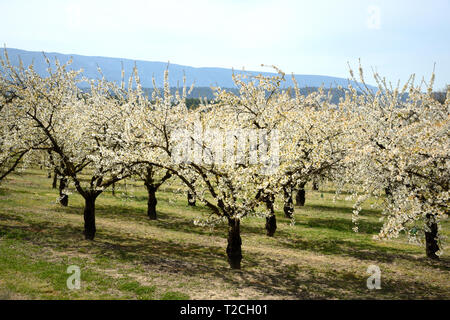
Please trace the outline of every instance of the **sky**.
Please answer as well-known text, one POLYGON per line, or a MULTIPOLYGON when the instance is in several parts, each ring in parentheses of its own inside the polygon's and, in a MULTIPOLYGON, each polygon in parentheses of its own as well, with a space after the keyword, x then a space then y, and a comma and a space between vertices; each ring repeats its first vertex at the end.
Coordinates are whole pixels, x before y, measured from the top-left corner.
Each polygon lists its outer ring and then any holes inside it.
POLYGON ((393 83, 406 81, 413 72, 419 80, 423 77, 428 82, 436 62, 435 89, 440 89, 450 82, 450 0, 396 0, 392 1, 374 0, 234 0, 230 1, 194 0, 177 1, 167 0, 152 1, 138 0, 80 0, 76 1, 62 0, 0 0, 0 43, 8 47, 26 50, 124 58, 139 60, 159 61, 198 67, 219 67, 263 71, 273 71, 260 65, 275 65, 287 73, 323 75, 349 78, 348 62, 357 71, 359 58, 368 83, 373 85, 372 68, 393 83))

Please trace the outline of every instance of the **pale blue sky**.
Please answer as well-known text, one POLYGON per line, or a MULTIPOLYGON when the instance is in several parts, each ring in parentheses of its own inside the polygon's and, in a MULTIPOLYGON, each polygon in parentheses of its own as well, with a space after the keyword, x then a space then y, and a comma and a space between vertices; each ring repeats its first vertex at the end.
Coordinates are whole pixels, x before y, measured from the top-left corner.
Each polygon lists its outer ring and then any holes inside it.
POLYGON ((450 0, 370 0, 311 0, 307 1, 283 0, 254 0, 228 1, 194 0, 180 1, 108 0, 50 1, 0 0, 0 42, 12 47, 26 50, 45 51, 125 58, 176 63, 197 67, 221 67, 252 70, 261 70, 260 63, 276 65, 286 72, 348 77, 347 60, 356 68, 359 57, 368 76, 372 67, 391 81, 406 80, 411 72, 428 80, 436 61, 436 90, 450 82, 450 0))

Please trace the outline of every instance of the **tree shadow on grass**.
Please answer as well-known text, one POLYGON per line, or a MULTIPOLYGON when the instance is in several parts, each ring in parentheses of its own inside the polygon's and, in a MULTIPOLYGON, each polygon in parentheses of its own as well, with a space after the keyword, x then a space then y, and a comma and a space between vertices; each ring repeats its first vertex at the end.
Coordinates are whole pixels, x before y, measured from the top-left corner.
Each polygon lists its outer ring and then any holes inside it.
MULTIPOLYGON (((427 264, 427 259, 419 260, 413 256, 416 252, 412 250, 408 252, 406 249, 399 249, 374 245, 371 240, 364 239, 352 241, 345 240, 335 236, 307 239, 297 235, 293 238, 290 232, 278 229, 274 237, 279 245, 291 249, 303 250, 311 252, 332 255, 350 256, 362 260, 374 260, 388 263, 400 259, 427 264)), ((213 229, 194 225, 192 219, 188 219, 162 211, 158 212, 159 220, 149 220, 145 213, 138 213, 133 207, 106 205, 100 206, 97 210, 98 217, 103 217, 122 220, 126 222, 134 221, 140 223, 154 226, 160 228, 188 234, 196 234, 201 236, 222 235, 226 237, 227 226, 223 224, 216 225, 213 229)), ((352 236, 352 221, 341 218, 327 219, 315 218, 298 222, 297 226, 307 226, 315 230, 330 230, 348 233, 348 238, 352 236)), ((242 223, 242 237, 244 241, 247 234, 259 235, 263 236, 265 232, 263 220, 260 227, 242 223)), ((360 233, 371 234, 376 234, 380 225, 374 222, 360 221, 360 233)), ((70 212, 78 215, 82 214, 82 209, 58 207, 64 212, 70 212)), ((447 269, 447 265, 433 264, 433 268, 447 269)), ((287 223, 287 219, 279 215, 278 223, 287 223)), ((105 229, 98 232, 107 232, 105 229)))
MULTIPOLYGON (((28 226, 1 226, 2 236, 9 235, 9 237, 28 241, 42 248, 51 247, 64 252, 80 252, 81 248, 93 257, 107 258, 114 262, 121 262, 142 265, 150 272, 155 271, 159 273, 175 275, 179 274, 190 276, 194 278, 201 277, 218 278, 232 285, 239 290, 248 288, 265 295, 289 297, 300 299, 346 298, 363 299, 371 299, 377 296, 366 288, 366 277, 353 274, 344 270, 331 271, 326 273, 316 271, 314 266, 299 266, 295 264, 287 265, 279 260, 253 253, 245 252, 245 244, 244 249, 243 271, 230 270, 226 262, 225 242, 206 245, 176 242, 128 235, 106 230, 99 232, 95 241, 84 241, 81 232, 83 228, 67 225, 63 226, 52 222, 30 222, 28 226)), ((419 297, 448 298, 448 293, 440 288, 417 282, 391 279, 383 282, 382 298, 415 298, 419 297)))
MULTIPOLYGON (((208 236, 220 232, 224 232, 228 229, 225 223, 219 224, 212 228, 195 225, 192 217, 184 217, 178 214, 174 214, 163 209, 157 209, 158 220, 150 220, 147 215, 146 211, 135 207, 129 207, 125 205, 109 205, 101 204, 96 206, 96 217, 101 218, 105 218, 124 221, 125 222, 135 222, 146 225, 151 225, 159 228, 192 234, 204 235, 208 236)), ((264 220, 261 218, 261 227, 248 225, 242 222, 242 232, 260 235, 265 233, 264 224, 264 220)), ((83 214, 83 207, 73 206, 65 207, 59 206, 55 206, 55 211, 62 213, 75 215, 79 216, 83 214)), ((200 215, 209 212, 207 208, 199 206, 193 208, 187 206, 177 206, 177 210, 185 209, 191 213, 194 211, 200 215)), ((290 234, 282 230, 277 230, 276 236, 287 236, 290 234)))
MULTIPOLYGON (((319 253, 329 255, 348 256, 362 260, 378 261, 388 263, 394 262, 397 259, 402 259, 434 268, 445 270, 449 270, 450 266, 449 261, 443 260, 435 263, 431 263, 424 257, 423 259, 412 256, 417 252, 412 250, 408 252, 406 249, 400 249, 389 247, 385 247, 374 245, 372 240, 349 241, 337 238, 325 237, 318 239, 305 239, 297 236, 293 239, 291 234, 279 230, 275 238, 277 243, 282 246, 291 249, 303 250, 315 253, 319 253)), ((223 237, 225 243, 227 228, 224 224, 217 226, 212 230, 209 230, 204 227, 196 226, 185 219, 170 217, 166 220, 161 220, 152 221, 139 217, 135 219, 139 222, 143 220, 152 225, 170 230, 203 236, 216 236, 223 237)), ((190 248, 184 248, 180 243, 159 241, 151 239, 153 251, 158 252, 153 245, 158 243, 167 249, 166 254, 170 254, 179 251, 175 248, 182 248, 179 252, 183 256, 193 251, 198 254, 201 250, 202 246, 191 245, 190 248)), ((67 225, 63 227, 59 226, 50 232, 50 235, 61 237, 71 234, 80 241, 84 240, 83 235, 83 226, 75 227, 67 225)), ((99 229, 96 238, 97 240, 103 235, 107 234, 107 239, 113 239, 119 243, 125 243, 128 239, 132 239, 130 235, 125 235, 121 237, 105 229, 99 229)), ((260 235, 264 232, 263 228, 259 228, 243 224, 242 229, 242 236, 245 246, 245 238, 247 234, 253 234, 260 235)), ((49 229, 50 227, 47 222, 33 224, 39 230, 49 229)), ((226 261, 226 257, 224 249, 215 252, 219 255, 214 258, 215 259, 226 261)), ((249 265, 256 265, 257 261, 246 255, 245 260, 249 265)), ((142 238, 141 251, 149 247, 149 244, 142 238)), ((127 248, 121 247, 126 251, 121 251, 121 256, 127 256, 127 248)), ((139 248, 127 247, 133 252, 139 248)), ((53 242, 50 236, 48 241, 53 242)), ((210 254, 208 253, 204 258, 210 254)))
MULTIPOLYGON (((161 204, 157 208, 158 219, 153 221, 149 220, 147 216, 146 207, 128 206, 125 201, 123 204, 105 204, 98 200, 96 206, 96 215, 100 217, 130 221, 148 224, 149 223, 158 227, 184 232, 201 234, 202 235, 210 235, 212 231, 203 227, 195 226, 192 217, 184 218, 179 215, 166 211, 166 209, 161 209, 161 204)), ((322 218, 302 220, 300 223, 313 228, 323 228, 345 232, 352 232, 353 224, 350 219, 351 209, 346 207, 318 205, 305 206, 305 208, 316 210, 334 212, 349 213, 349 219, 339 218, 322 219, 322 218)), ((159 200, 167 206, 168 204, 180 211, 186 210, 191 214, 207 214, 210 210, 204 206, 200 205, 193 207, 177 204, 169 204, 167 199, 163 197, 159 200)), ((381 224, 374 222, 360 220, 359 231, 362 233, 373 234, 377 233, 381 224)), ((81 215, 83 211, 83 206, 71 206, 67 207, 55 206, 57 212, 81 215)), ((255 226, 250 226, 242 222, 242 227, 247 233, 260 234, 265 234, 264 223, 264 219, 261 219, 261 227, 255 226)), ((278 212, 277 213, 279 223, 290 223, 290 220, 286 219, 282 213, 278 212)), ((279 229, 278 229, 275 236, 289 236, 289 233, 279 229)), ((136 197, 133 201, 146 201, 146 196, 136 197)), ((368 211, 364 214, 379 214, 374 210, 368 211)), ((215 227, 221 229, 226 227, 220 225, 215 227)), ((297 212, 296 215, 302 215, 297 212)))
MULTIPOLYGON (((322 228, 332 230, 351 233, 354 232, 352 229, 355 225, 351 220, 343 218, 329 218, 331 219, 324 218, 309 218, 309 217, 298 222, 299 225, 305 226, 313 228, 322 228)), ((374 222, 359 220, 358 225, 358 232, 360 233, 374 235, 372 234, 377 234, 382 226, 382 223, 378 222, 374 222)))
POLYGON ((11 221, 11 220, 19 222, 23 222, 24 220, 25 219, 21 216, 15 215, 1 214, 0 212, 0 221, 11 221))
MULTIPOLYGON (((171 214, 163 210, 157 210, 158 220, 150 220, 147 215, 146 211, 132 207, 109 205, 100 205, 96 207, 96 218, 105 218, 122 221, 127 223, 134 222, 144 225, 149 225, 179 232, 184 232, 189 234, 208 235, 215 233, 216 229, 224 230, 225 226, 218 226, 213 230, 200 226, 194 225, 192 217, 190 219, 171 214)), ((62 213, 75 215, 79 216, 83 214, 83 210, 82 207, 63 207, 57 206, 55 210, 62 213)))
MULTIPOLYGON (((109 233, 104 235, 104 240, 98 239, 101 241, 99 254, 103 256, 109 256, 113 259, 121 258, 125 261, 141 263, 171 274, 181 274, 196 277, 200 275, 220 278, 238 288, 250 288, 267 295, 291 296, 297 298, 342 298, 343 292, 351 292, 353 298, 373 298, 373 292, 369 292, 366 286, 367 275, 359 276, 342 270, 325 274, 311 272, 309 265, 304 272, 313 274, 306 278, 297 276, 293 265, 289 266, 283 265, 282 261, 251 253, 244 252, 243 271, 230 270, 227 266, 224 243, 222 246, 212 245, 183 244, 152 239, 150 245, 148 239, 137 238, 125 239, 114 234, 109 233), (302 286, 307 289, 299 290, 302 286)), ((441 298, 449 294, 438 288, 429 286, 423 283, 419 284, 412 281, 389 280, 383 282, 384 294, 388 294, 389 298, 405 298, 429 294, 431 292, 436 296, 441 298)))
POLYGON ((283 265, 275 260, 266 259, 266 264, 271 267, 260 271, 253 271, 227 272, 222 275, 226 281, 238 287, 250 287, 258 291, 268 295, 289 296, 296 299, 416 299, 421 298, 448 299, 449 293, 442 288, 425 283, 421 283, 411 280, 383 278, 382 283, 381 290, 369 290, 366 283, 368 275, 359 274, 343 270, 338 270, 326 272, 318 272, 312 267, 300 267, 297 265, 283 265))
POLYGON ((423 258, 417 258, 412 255, 417 252, 389 247, 383 247, 372 244, 370 240, 352 241, 348 241, 340 239, 333 239, 327 238, 319 239, 304 239, 300 238, 294 239, 282 239, 278 239, 278 244, 291 249, 305 250, 310 252, 319 253, 327 255, 348 256, 355 258, 359 260, 378 261, 386 263, 391 263, 398 259, 406 260, 421 265, 446 271, 450 270, 450 261, 447 259, 433 262, 426 258, 424 253, 423 258))
MULTIPOLYGON (((224 242, 205 246, 200 244, 179 242, 134 236, 129 234, 119 234, 113 231, 105 230, 98 231, 94 241, 84 240, 81 227, 76 227, 69 225, 60 225, 50 222, 28 222, 26 226, 6 225, 0 224, 0 236, 9 239, 24 240, 40 247, 50 247, 64 251, 76 252, 82 248, 86 249, 94 256, 125 262, 135 262, 155 266, 167 272, 178 273, 182 271, 193 276, 200 271, 206 273, 215 273, 216 269, 227 269, 227 263, 224 242)), ((246 263, 251 266, 255 265, 255 259, 249 253, 246 263)))

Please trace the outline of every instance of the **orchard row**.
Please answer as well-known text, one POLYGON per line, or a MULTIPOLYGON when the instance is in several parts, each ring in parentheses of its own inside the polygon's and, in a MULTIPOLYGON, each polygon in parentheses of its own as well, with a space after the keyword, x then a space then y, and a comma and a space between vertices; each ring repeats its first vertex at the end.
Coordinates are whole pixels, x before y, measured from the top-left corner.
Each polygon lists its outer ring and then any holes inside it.
POLYGON ((305 184, 311 181, 332 180, 339 189, 351 190, 355 203, 353 218, 356 232, 362 203, 370 197, 376 197, 383 211, 384 223, 378 238, 396 238, 402 232, 424 243, 428 258, 437 259, 443 248, 438 226, 449 214, 449 117, 450 89, 444 102, 436 100, 432 93, 433 77, 427 86, 415 85, 413 76, 402 88, 391 86, 377 74, 373 75, 379 86, 376 92, 366 86, 360 67, 360 87, 338 88, 345 93, 338 104, 331 103, 331 96, 322 89, 303 95, 296 84, 293 88, 285 88, 285 73, 275 68, 277 75, 272 77, 246 74, 232 75, 239 94, 216 88, 216 98, 189 109, 186 104, 188 89, 186 85, 174 94, 170 91, 167 70, 163 89, 155 88, 150 97, 145 95, 136 69, 127 83, 116 84, 105 79, 85 79, 80 71, 70 70, 70 63, 48 62, 48 75, 41 76, 30 66, 11 66, 5 49, 5 59, 1 60, 0 95, 0 180, 19 166, 43 163, 60 177, 60 203, 67 206, 68 196, 64 191, 71 183, 84 199, 84 236, 91 241, 96 236, 95 202, 102 192, 121 180, 131 177, 140 177, 148 191, 148 216, 156 220, 156 191, 167 179, 177 179, 188 188, 188 196, 192 204, 199 201, 209 208, 211 216, 202 223, 228 222, 227 256, 231 268, 239 268, 242 261, 240 224, 245 216, 258 216, 266 220, 266 234, 272 237, 276 233, 275 198, 283 199, 285 216, 293 217, 293 193, 301 199, 305 184), (235 161, 213 161, 223 156, 235 161), (89 84, 89 90, 80 89, 80 83, 89 84), (189 157, 180 158, 180 150, 189 157))

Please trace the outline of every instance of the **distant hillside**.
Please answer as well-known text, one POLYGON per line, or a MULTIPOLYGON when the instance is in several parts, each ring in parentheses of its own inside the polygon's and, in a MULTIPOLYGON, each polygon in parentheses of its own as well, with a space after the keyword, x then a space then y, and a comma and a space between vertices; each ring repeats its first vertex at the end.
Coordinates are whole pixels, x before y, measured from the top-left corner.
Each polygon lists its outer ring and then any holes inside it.
MULTIPOLYGON (((121 78, 121 70, 123 65, 125 72, 125 77, 128 78, 131 74, 135 63, 138 68, 141 81, 143 87, 149 88, 153 88, 152 79, 154 75, 158 87, 162 87, 164 70, 167 68, 167 62, 157 62, 125 59, 119 58, 97 57, 85 56, 73 54, 64 54, 49 52, 45 52, 46 56, 54 62, 55 56, 60 62, 65 63, 72 57, 73 59, 72 68, 76 70, 83 68, 85 76, 91 78, 98 78, 99 74, 96 67, 100 67, 105 77, 111 81, 119 82, 121 78)), ((223 88, 233 88, 235 86, 232 80, 232 69, 218 68, 198 68, 170 63, 169 68, 170 87, 181 87, 184 73, 186 76, 188 87, 194 82, 196 87, 202 87, 219 86, 223 88)), ((7 51, 11 61, 14 65, 19 65, 19 56, 26 66, 34 62, 35 70, 42 75, 46 74, 47 67, 42 52, 27 51, 12 48, 8 48, 7 51)), ((328 88, 340 85, 346 87, 349 82, 347 79, 334 77, 313 75, 294 75, 300 87, 319 87, 323 85, 328 88)), ((285 86, 293 86, 291 76, 287 74, 285 86)), ((274 73, 253 71, 247 71, 253 74, 275 75, 274 73)), ((0 56, 4 56, 3 50, 1 50, 0 56)))
MULTIPOLYGON (((193 91, 188 96, 188 98, 193 99, 205 98, 208 100, 212 100, 215 98, 213 90, 209 87, 194 87, 193 91)), ((338 103, 340 97, 344 97, 344 93, 336 88, 332 88, 332 97, 331 101, 334 105, 338 103)), ((319 87, 312 87, 310 88, 300 88, 300 94, 306 95, 311 92, 317 91, 319 87)), ((237 95, 239 94, 239 90, 236 88, 221 88, 231 92, 237 95)), ((144 90, 150 97, 153 91, 153 88, 144 88, 144 90)), ((177 89, 176 87, 172 87, 170 92, 174 93, 177 89)), ((329 89, 327 88, 324 90, 327 95, 329 89)), ((294 95, 293 90, 291 93, 293 97, 294 95)), ((192 100, 191 103, 194 103, 192 100)), ((181 94, 181 89, 180 92, 181 94)))

